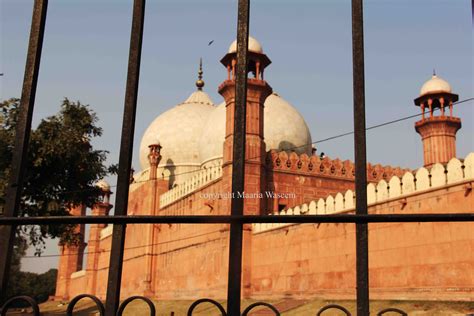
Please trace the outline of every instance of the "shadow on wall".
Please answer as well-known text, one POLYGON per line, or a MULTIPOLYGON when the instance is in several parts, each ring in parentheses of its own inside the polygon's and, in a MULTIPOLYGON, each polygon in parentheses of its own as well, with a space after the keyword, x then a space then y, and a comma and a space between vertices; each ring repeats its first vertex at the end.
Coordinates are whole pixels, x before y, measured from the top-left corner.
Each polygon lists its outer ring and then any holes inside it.
POLYGON ((174 184, 175 186, 176 177, 176 173, 175 175, 176 169, 176 168, 172 159, 168 158, 166 162, 166 165, 162 174, 162 175, 164 179, 168 178, 169 182, 169 189, 173 188, 174 184))
POLYGON ((293 143, 286 141, 281 141, 278 146, 278 150, 283 151, 295 151, 299 152, 306 146, 298 147, 293 143))

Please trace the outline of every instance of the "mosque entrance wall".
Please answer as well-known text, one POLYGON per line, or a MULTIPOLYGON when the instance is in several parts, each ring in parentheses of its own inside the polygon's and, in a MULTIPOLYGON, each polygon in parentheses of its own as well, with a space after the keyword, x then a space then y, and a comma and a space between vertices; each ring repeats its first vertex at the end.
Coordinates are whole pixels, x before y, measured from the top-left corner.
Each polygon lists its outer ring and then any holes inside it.
MULTIPOLYGON (((474 301, 474 223, 382 223, 369 225, 369 267, 371 299, 396 299, 459 300, 474 301)), ((280 298, 289 297, 305 299, 316 297, 350 299, 355 298, 355 228, 353 224, 300 224, 285 226, 256 233, 253 237, 252 262, 252 298, 280 298)), ((372 205, 369 209, 369 213, 374 214, 447 213, 445 212, 470 213, 474 208, 474 196, 466 190, 466 185, 472 185, 472 178, 470 184, 462 183, 391 201, 372 205)))

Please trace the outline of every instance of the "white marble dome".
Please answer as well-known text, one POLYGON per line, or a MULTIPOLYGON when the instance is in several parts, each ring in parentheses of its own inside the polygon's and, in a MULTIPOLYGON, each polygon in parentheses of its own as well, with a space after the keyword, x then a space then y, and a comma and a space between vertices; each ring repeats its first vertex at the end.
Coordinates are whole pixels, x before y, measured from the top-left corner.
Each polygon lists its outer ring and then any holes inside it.
POLYGON ((311 154, 312 146, 312 140, 310 131, 302 115, 288 102, 276 93, 272 93, 265 101, 264 118, 264 134, 266 146, 266 150, 274 149, 279 150, 294 151, 300 154, 304 153, 311 154))
POLYGON ((436 75, 433 75, 431 79, 430 79, 424 83, 420 90, 420 96, 421 96, 432 93, 437 93, 444 92, 451 93, 451 87, 449 83, 436 75))
POLYGON ((204 127, 200 138, 199 149, 201 159, 201 163, 204 165, 208 162, 214 160, 218 158, 222 158, 223 154, 223 144, 225 136, 226 114, 226 106, 225 101, 217 106, 215 108, 210 114, 208 119, 204 127))
MULTIPOLYGON (((300 154, 304 153, 311 154, 312 142, 311 135, 307 125, 304 119, 298 111, 289 103, 277 94, 273 93, 266 100, 264 104, 264 139, 266 146, 266 152, 272 149, 279 150, 293 150, 300 154)), ((224 102, 215 108, 210 115, 208 121, 203 129, 199 147, 200 155, 203 165, 218 158, 222 158, 225 133, 226 109, 224 102)))
MULTIPOLYGON (((249 35, 248 44, 248 50, 251 52, 260 53, 262 54, 263 53, 263 49, 260 43, 254 38, 250 36, 249 35)), ((237 42, 235 39, 230 46, 228 52, 229 53, 235 53, 237 50, 237 42)))
POLYGON ((209 96, 204 91, 196 91, 184 102, 174 107, 160 115, 149 125, 142 138, 140 146, 140 162, 142 171, 149 167, 148 157, 149 151, 148 145, 154 143, 158 138, 162 147, 161 152, 162 157, 159 166, 175 165, 200 165, 202 160, 199 154, 199 141, 202 130, 211 112, 214 108, 213 103, 209 96))
MULTIPOLYGON (((159 141, 162 147, 161 152, 162 158, 158 167, 157 175, 169 176, 170 182, 177 183, 185 180, 188 175, 208 164, 215 164, 222 159, 226 119, 226 107, 225 103, 215 106, 207 94, 199 90, 192 94, 186 101, 158 116, 150 125, 145 132, 140 145, 140 162, 142 170, 141 176, 146 177, 145 170, 149 168, 148 156, 149 152, 148 146, 159 141)), ((272 149, 311 154, 311 135, 304 119, 294 107, 274 92, 265 100, 264 117, 264 139, 267 151, 272 149)), ((249 36, 249 50, 258 53, 263 53, 262 47, 258 41, 249 36)), ((236 51, 236 40, 230 45, 229 54, 236 51)))

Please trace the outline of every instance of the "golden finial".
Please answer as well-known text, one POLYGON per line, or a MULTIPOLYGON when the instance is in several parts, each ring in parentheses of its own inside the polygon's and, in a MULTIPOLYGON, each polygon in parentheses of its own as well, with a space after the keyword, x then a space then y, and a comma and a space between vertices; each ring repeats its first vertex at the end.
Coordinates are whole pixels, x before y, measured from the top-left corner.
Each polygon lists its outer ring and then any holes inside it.
POLYGON ((202 58, 200 58, 200 64, 198 74, 198 80, 196 81, 196 85, 199 91, 201 91, 205 84, 203 80, 202 79, 203 72, 202 67, 202 58))

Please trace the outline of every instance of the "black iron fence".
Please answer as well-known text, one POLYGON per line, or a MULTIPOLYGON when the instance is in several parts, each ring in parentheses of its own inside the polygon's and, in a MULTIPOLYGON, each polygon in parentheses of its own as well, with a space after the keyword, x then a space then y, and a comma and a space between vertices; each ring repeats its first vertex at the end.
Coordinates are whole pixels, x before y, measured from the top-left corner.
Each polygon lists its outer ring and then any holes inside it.
MULTIPOLYGON (((73 298, 67 306, 66 313, 67 316, 72 316, 73 314, 75 305, 82 299, 89 299, 93 301, 100 316, 105 315, 105 307, 101 300, 95 296, 87 294, 82 294, 73 298)), ((29 304, 32 310, 33 316, 40 316, 40 309, 38 305, 31 297, 25 296, 17 296, 7 301, 2 307, 1 316, 5 316, 9 308, 14 302, 23 301, 29 304)), ((148 298, 141 296, 133 296, 126 299, 120 304, 116 316, 122 316, 127 305, 133 301, 140 300, 144 302, 147 306, 149 311, 149 315, 153 316, 156 315, 156 310, 153 302, 148 298)), ((200 305, 205 303, 210 304, 215 306, 215 310, 219 312, 223 316, 227 316, 228 315, 224 307, 218 302, 211 299, 206 298, 197 300, 190 305, 187 311, 187 316, 192 316, 195 309, 200 305)), ((243 316, 247 316, 257 307, 263 307, 263 309, 259 309, 259 313, 263 310, 268 311, 273 315, 280 316, 280 312, 274 305, 264 302, 256 302, 246 307, 241 315, 243 316)), ((336 310, 343 313, 347 316, 351 316, 351 312, 343 306, 336 304, 329 304, 315 311, 317 316, 324 315, 330 315, 329 312, 336 310)), ((389 313, 395 313, 398 315, 407 316, 408 314, 402 310, 395 308, 387 308, 379 311, 376 315, 379 316, 389 313)), ((170 311, 170 316, 175 316, 174 312, 170 311)))
MULTIPOLYGON (((87 298, 94 300, 100 315, 121 315, 128 304, 135 300, 143 300, 149 307, 150 315, 155 315, 155 307, 149 299, 141 296, 133 296, 120 303, 120 294, 126 224, 174 223, 191 224, 206 224, 225 223, 230 224, 230 236, 227 310, 218 302, 208 299, 201 299, 191 304, 187 315, 191 315, 198 304, 213 303, 222 315, 248 315, 255 307, 264 306, 278 316, 280 311, 270 304, 262 302, 251 304, 241 313, 241 296, 242 230, 244 223, 352 223, 356 225, 356 259, 357 315, 369 315, 368 223, 395 222, 474 222, 474 214, 412 214, 367 215, 365 109, 363 22, 363 0, 352 0, 353 83, 354 105, 354 124, 356 203, 356 215, 340 215, 274 216, 243 216, 243 198, 232 199, 230 216, 127 216, 128 198, 139 79, 145 8, 145 0, 134 0, 128 68, 119 160, 117 194, 114 216, 46 217, 27 218, 18 216, 22 184, 40 63, 48 0, 34 0, 34 5, 26 65, 11 170, 4 214, 0 219, 0 224, 5 227, 0 238, 0 276, 2 309, 0 314, 5 316, 12 303, 21 300, 31 305, 34 315, 40 315, 39 307, 31 297, 23 296, 5 299, 16 226, 20 225, 59 224, 90 224, 105 223, 114 224, 105 305, 96 297, 85 294, 75 297, 68 305, 66 315, 72 315, 74 307, 79 300, 87 298)), ((245 130, 247 79, 247 64, 250 0, 238 0, 237 40, 237 58, 232 187, 233 196, 244 191, 245 130)), ((328 305, 313 313, 322 315, 329 310, 336 310, 351 315, 345 307, 337 305, 328 305)), ((393 308, 378 311, 378 316, 389 312, 407 315, 404 311, 393 308)))

